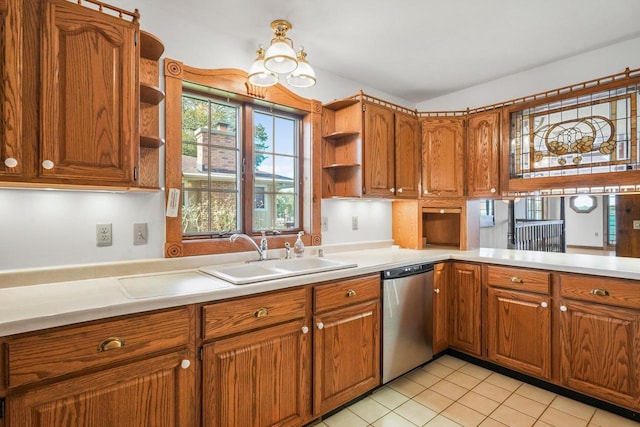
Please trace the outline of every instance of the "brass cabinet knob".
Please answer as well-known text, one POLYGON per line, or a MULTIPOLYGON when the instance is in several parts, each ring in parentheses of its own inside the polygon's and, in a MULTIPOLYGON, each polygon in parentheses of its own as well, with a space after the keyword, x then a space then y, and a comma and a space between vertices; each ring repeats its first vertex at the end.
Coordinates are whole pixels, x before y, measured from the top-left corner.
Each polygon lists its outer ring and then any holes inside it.
POLYGON ((101 352, 123 347, 125 346, 125 342, 123 339, 116 337, 109 337, 100 343, 97 349, 98 352, 101 352))
POLYGON ((512 276, 514 277, 511 277, 510 281, 513 283, 523 284, 524 283, 524 279, 521 278, 516 276, 512 276))
POLYGON ((261 308, 260 308, 254 312, 254 316, 255 318, 259 318, 268 316, 269 312, 267 308, 263 307, 261 308))
POLYGON ((356 296, 356 291, 353 289, 349 289, 346 294, 347 297, 352 297, 356 296))

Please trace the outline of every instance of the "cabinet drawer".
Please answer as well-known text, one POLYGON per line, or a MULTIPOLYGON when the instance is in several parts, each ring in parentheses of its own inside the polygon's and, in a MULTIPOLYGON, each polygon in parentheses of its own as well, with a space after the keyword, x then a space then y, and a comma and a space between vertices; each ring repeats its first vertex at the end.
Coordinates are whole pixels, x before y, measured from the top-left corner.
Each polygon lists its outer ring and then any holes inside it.
POLYGON ((380 292, 381 284, 379 275, 375 275, 338 281, 316 286, 314 288, 314 312, 320 312, 365 301, 376 299, 380 300, 380 292))
POLYGON ((503 287, 511 289, 522 290, 538 293, 549 294, 549 285, 550 273, 548 272, 516 268, 492 266, 491 265, 487 267, 488 286, 492 286, 503 287))
POLYGON ((13 387, 45 379, 72 373, 157 352, 163 350, 188 345, 190 337, 190 310, 186 307, 152 314, 137 315, 110 321, 97 322, 89 325, 59 328, 40 333, 10 337, 7 342, 8 348, 9 386, 13 387))
POLYGON ((288 291, 280 292, 207 305, 203 307, 203 338, 208 339, 228 335, 259 328, 299 318, 306 317, 306 289, 302 288, 288 291))
POLYGON ((604 277, 590 276, 568 275, 560 274, 561 296, 565 298, 587 301, 632 308, 636 309, 640 308, 640 281, 627 280, 621 279, 612 279, 604 277))

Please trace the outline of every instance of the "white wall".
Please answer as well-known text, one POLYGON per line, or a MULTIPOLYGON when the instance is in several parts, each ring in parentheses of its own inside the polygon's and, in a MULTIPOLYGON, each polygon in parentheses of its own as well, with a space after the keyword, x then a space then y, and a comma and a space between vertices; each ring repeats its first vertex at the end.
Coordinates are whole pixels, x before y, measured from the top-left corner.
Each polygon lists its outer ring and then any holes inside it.
POLYGON ((588 213, 578 213, 571 209, 569 204, 570 197, 565 197, 565 214, 566 220, 565 229, 567 246, 581 246, 602 248, 604 240, 604 217, 603 196, 595 196, 597 200, 597 208, 588 213))
POLYGON ((422 102, 417 105, 418 111, 460 110, 488 105, 590 80, 612 74, 623 72, 627 66, 632 69, 640 68, 640 37, 551 63, 529 70, 482 84, 454 93, 422 102))
POLYGON ((339 199, 322 199, 322 217, 327 217, 328 223, 328 231, 322 233, 323 244, 345 243, 352 242, 363 242, 377 240, 390 240, 392 236, 392 227, 391 223, 392 213, 392 201, 366 201, 339 199), (352 216, 358 216, 358 230, 352 230, 352 216))
POLYGON ((496 200, 494 203, 494 217, 495 225, 492 227, 486 227, 480 228, 480 247, 495 248, 506 249, 508 242, 508 230, 509 226, 508 221, 508 204, 504 203, 500 200, 496 200))

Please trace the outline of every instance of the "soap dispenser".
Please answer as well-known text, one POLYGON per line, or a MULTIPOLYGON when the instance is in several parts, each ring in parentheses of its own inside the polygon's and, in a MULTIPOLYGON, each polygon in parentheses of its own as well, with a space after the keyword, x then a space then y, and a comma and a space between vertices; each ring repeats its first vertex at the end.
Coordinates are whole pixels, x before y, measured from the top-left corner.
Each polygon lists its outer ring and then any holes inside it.
POLYGON ((298 234, 297 240, 294 244, 294 251, 295 257, 303 257, 304 253, 304 248, 305 250, 304 244, 301 238, 301 236, 305 233, 301 230, 298 234))

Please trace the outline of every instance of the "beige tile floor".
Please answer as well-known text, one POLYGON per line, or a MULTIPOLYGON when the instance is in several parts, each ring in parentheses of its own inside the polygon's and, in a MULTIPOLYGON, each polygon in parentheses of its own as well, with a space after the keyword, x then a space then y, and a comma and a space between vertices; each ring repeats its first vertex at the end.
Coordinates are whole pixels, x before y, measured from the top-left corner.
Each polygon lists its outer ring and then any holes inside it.
POLYGON ((491 427, 640 427, 639 423, 618 416, 486 369, 451 356, 446 355, 418 369, 414 370, 381 388, 369 396, 313 426, 316 427, 413 427, 417 426, 440 427, 474 426, 491 427))

